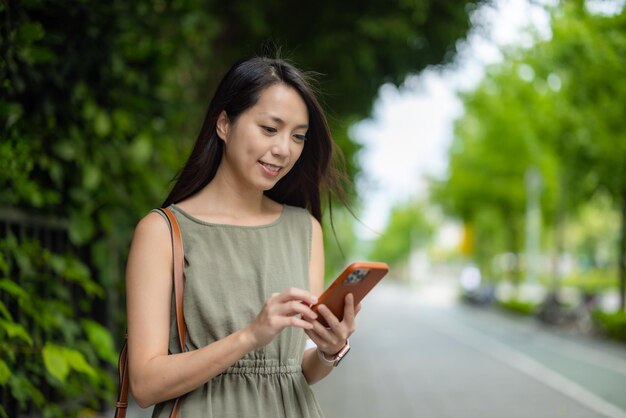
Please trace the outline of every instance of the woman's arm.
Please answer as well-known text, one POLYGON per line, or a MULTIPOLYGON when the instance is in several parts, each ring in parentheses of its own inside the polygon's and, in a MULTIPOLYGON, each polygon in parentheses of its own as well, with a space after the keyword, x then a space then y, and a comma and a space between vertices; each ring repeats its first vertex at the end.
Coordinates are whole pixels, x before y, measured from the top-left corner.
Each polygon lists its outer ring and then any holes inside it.
MULTIPOLYGON (((354 307, 352 295, 347 295, 343 321, 339 322, 337 318, 322 304, 317 311, 323 315, 330 327, 326 328, 317 321, 311 320, 314 326, 313 330, 306 330, 307 335, 314 341, 320 350, 330 356, 338 352, 345 346, 347 339, 355 330, 354 318, 360 307, 354 307)), ((321 295, 324 285, 324 254, 322 229, 320 223, 312 216, 312 245, 309 271, 311 292, 315 295, 321 295)), ((309 384, 315 383, 327 376, 334 368, 321 362, 316 352, 317 349, 313 348, 305 351, 302 363, 303 374, 309 384)))
POLYGON ((170 233, 167 224, 159 214, 151 213, 139 222, 135 231, 129 256, 126 274, 128 321, 129 367, 131 393, 140 406, 144 407, 188 393, 222 372, 246 354, 269 343, 280 331, 289 326, 309 329, 314 326, 297 316, 313 318, 315 314, 304 304, 297 302, 302 300, 314 303, 316 299, 307 291, 295 289, 272 295, 267 301, 256 319, 246 327, 220 340, 194 351, 172 355, 168 355, 172 285, 172 255, 170 233))

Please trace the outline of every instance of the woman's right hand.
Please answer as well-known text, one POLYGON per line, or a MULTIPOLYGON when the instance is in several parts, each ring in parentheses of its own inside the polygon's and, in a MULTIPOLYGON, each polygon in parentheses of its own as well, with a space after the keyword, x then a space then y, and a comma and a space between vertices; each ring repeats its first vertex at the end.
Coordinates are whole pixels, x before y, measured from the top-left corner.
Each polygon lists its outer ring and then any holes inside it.
POLYGON ((305 290, 295 288, 291 288, 280 293, 274 293, 267 299, 261 311, 255 320, 248 325, 247 329, 252 339, 253 344, 256 350, 268 344, 284 329, 288 327, 294 327, 306 330, 312 329, 313 325, 300 317, 316 320, 317 314, 310 309, 310 306, 317 303, 317 297, 305 290))

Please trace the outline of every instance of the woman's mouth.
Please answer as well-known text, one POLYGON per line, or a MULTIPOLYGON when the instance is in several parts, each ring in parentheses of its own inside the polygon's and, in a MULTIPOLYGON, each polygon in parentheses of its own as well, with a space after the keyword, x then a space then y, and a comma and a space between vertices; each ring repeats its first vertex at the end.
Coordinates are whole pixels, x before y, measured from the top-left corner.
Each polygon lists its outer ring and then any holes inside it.
POLYGON ((277 176, 279 172, 283 167, 263 162, 264 161, 259 161, 259 163, 265 172, 269 175, 273 176, 277 176))

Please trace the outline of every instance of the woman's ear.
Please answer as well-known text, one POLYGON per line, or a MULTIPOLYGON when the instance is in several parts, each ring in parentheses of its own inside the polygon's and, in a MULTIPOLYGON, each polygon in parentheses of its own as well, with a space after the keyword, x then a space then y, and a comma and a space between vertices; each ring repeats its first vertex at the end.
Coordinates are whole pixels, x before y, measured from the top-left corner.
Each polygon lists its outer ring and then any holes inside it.
POLYGON ((228 116, 224 110, 219 114, 216 125, 216 131, 218 136, 225 142, 227 142, 228 135, 230 128, 230 122, 228 116))

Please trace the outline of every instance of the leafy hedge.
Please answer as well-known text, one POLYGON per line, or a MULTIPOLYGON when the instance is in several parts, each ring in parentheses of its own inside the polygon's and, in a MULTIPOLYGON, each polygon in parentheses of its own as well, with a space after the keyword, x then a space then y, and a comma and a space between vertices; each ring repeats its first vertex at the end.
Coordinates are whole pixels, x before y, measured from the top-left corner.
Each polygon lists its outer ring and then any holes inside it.
POLYGON ((602 332, 609 337, 619 341, 626 342, 626 312, 621 311, 610 313, 599 311, 594 311, 593 317, 602 332))
POLYGON ((525 316, 530 316, 534 315, 537 309, 537 304, 531 302, 514 299, 510 299, 508 300, 498 301, 498 306, 505 310, 518 314, 525 316))
MULTIPOLYGON (((91 279, 88 268, 74 257, 55 254, 41 247, 37 240, 29 240, 20 243, 12 234, 0 243, 0 288, 5 296, 0 303, 0 385, 7 386, 10 394, 18 402, 20 410, 28 410, 32 402, 44 416, 84 415, 100 409, 100 399, 109 399, 115 385, 108 371, 99 365, 116 364, 116 355, 111 335, 107 329, 97 322, 89 318, 91 301, 104 296, 105 289, 91 279), (9 278, 10 265, 16 265, 19 275, 9 278), (19 317, 13 316, 8 308, 13 305, 19 307, 19 317), (81 296, 77 307, 73 295, 79 291, 81 296)), ((8 412, 0 405, 0 416, 9 417, 8 412)))
MULTIPOLYGON (((86 416, 102 409, 104 401, 111 406, 117 382, 113 372, 116 359, 115 342, 121 341, 124 315, 123 263, 135 222, 150 208, 159 204, 192 139, 177 141, 170 136, 183 111, 166 76, 175 77, 181 57, 170 53, 179 38, 148 37, 144 29, 161 22, 165 31, 180 15, 156 16, 147 2, 97 2, 77 1, 61 4, 33 0, 0 4, 0 48, 3 59, 0 67, 3 95, 0 105, 0 119, 3 125, 0 146, 0 206, 17 210, 27 218, 21 225, 29 226, 29 218, 61 218, 67 249, 50 249, 33 236, 2 235, 0 242, 0 380, 0 416, 16 416, 23 412, 49 417, 86 416)), ((188 40, 198 36, 201 42, 210 41, 211 32, 190 24, 182 36, 188 40)))

